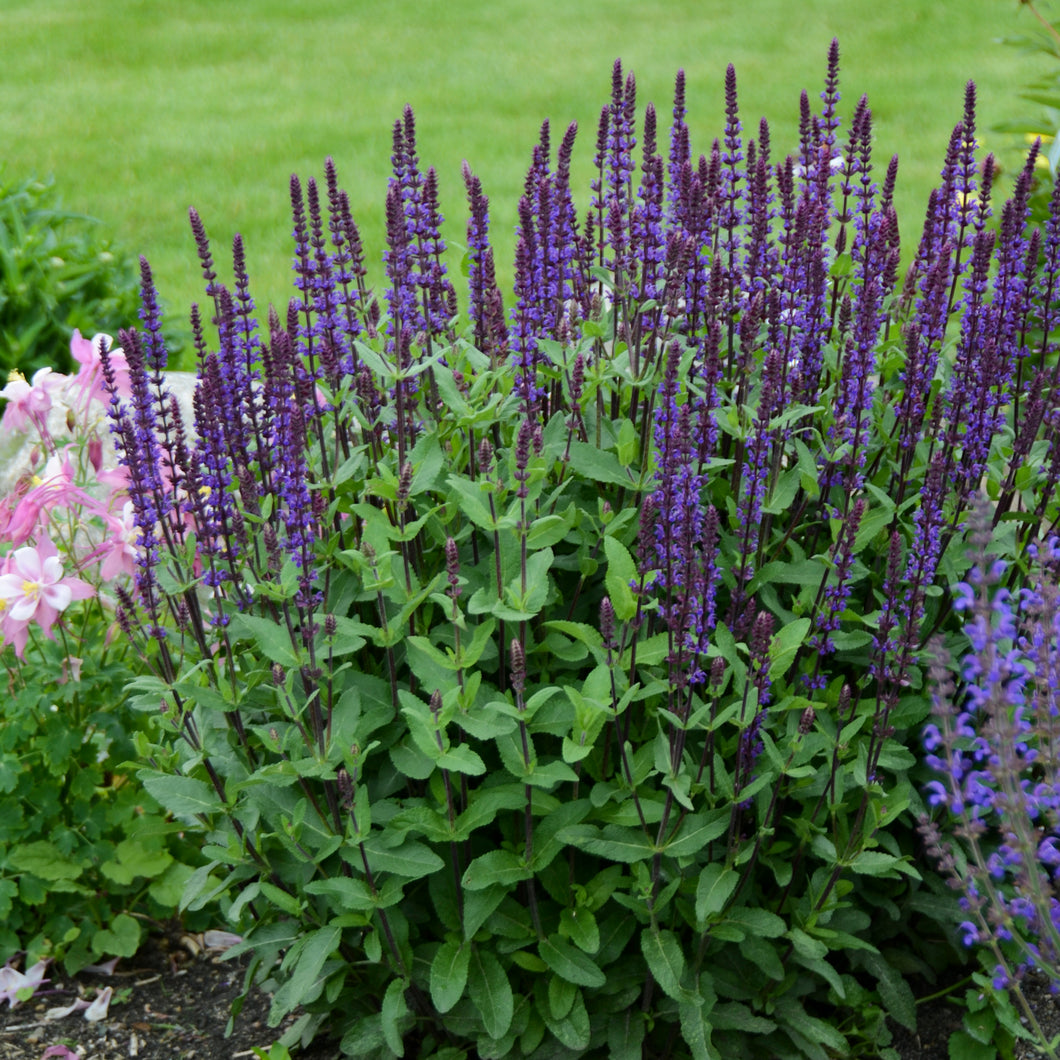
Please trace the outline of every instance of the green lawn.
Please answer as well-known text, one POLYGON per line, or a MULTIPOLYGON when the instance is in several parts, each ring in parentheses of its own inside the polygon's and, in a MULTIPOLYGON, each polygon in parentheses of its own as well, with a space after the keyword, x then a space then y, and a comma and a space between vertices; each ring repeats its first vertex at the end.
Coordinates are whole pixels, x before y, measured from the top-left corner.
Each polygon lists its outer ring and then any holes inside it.
POLYGON ((185 211, 197 206, 223 260, 234 230, 244 233, 257 299, 284 302, 290 296, 288 176, 322 174, 324 156, 333 154, 363 232, 374 277, 379 278, 391 125, 407 101, 416 109, 422 163, 437 166, 449 239, 463 241, 466 209, 459 165, 466 157, 489 193, 502 287, 510 284, 515 206, 539 123, 548 116, 558 136, 572 119, 580 124, 574 184, 581 209, 586 205, 596 123, 616 56, 638 75, 639 101, 657 103, 665 139, 675 70, 686 68, 694 153, 706 151, 722 127, 724 66, 736 64, 744 127, 754 130, 761 114, 770 118, 778 157, 792 146, 802 88, 817 102, 829 39, 840 38, 845 112, 866 92, 875 114, 879 166, 897 151, 901 159, 898 202, 907 259, 951 129, 960 116, 965 81, 978 81, 983 139, 1012 158, 1007 137, 991 137, 990 126, 1020 109, 1015 91, 1035 73, 1017 51, 994 44, 995 37, 1032 28, 1015 0, 876 0, 641 0, 637 4, 598 0, 444 0, 92 0, 0 0, 0 119, 7 176, 55 174, 66 206, 99 217, 116 240, 151 260, 163 298, 182 317, 201 289, 185 211))

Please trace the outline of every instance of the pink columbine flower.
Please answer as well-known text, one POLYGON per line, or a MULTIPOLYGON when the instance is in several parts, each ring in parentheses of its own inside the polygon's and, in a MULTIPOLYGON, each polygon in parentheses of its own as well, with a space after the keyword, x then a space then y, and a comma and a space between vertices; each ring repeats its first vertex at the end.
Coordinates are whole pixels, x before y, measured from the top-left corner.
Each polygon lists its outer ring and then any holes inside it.
POLYGON ((123 349, 114 345, 111 336, 99 332, 90 340, 83 338, 79 330, 75 329, 71 338, 71 355, 80 366, 77 376, 71 381, 70 390, 78 394, 71 403, 80 410, 85 410, 94 399, 106 404, 111 400, 105 389, 101 355, 101 346, 106 342, 119 396, 126 398, 131 397, 131 385, 128 365, 123 349))
POLYGON ((102 581, 110 581, 124 574, 132 576, 136 569, 137 545, 142 533, 141 529, 136 525, 134 507, 131 501, 125 501, 120 517, 112 514, 106 515, 107 536, 94 554, 101 558, 100 577, 102 581))
POLYGON ((6 557, 0 575, 0 630, 5 640, 13 644, 18 658, 22 658, 30 624, 36 622, 47 637, 53 639, 52 628, 61 613, 75 600, 88 598, 94 595, 94 589, 87 583, 73 576, 65 577, 56 547, 50 539, 45 538, 36 546, 27 546, 15 550, 6 557))
POLYGON ((23 431, 30 422, 43 432, 46 428, 45 419, 52 406, 52 394, 66 382, 66 377, 46 367, 38 370, 30 383, 20 373, 14 372, 0 394, 7 402, 0 424, 6 433, 23 431))
POLYGON ((41 470, 22 480, 15 492, 0 502, 0 538, 16 545, 22 545, 47 522, 47 513, 54 507, 82 508, 86 510, 98 510, 101 506, 75 483, 74 468, 70 458, 71 446, 63 451, 52 455, 41 470))

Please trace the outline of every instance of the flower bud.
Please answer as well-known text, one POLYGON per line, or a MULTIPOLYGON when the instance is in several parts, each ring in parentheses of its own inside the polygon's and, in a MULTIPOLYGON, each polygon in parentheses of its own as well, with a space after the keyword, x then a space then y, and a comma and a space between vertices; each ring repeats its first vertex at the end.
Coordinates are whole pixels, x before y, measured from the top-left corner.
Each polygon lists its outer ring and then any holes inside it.
POLYGON ((511 686, 520 696, 525 688, 526 665, 524 648, 517 638, 512 638, 510 646, 511 686))

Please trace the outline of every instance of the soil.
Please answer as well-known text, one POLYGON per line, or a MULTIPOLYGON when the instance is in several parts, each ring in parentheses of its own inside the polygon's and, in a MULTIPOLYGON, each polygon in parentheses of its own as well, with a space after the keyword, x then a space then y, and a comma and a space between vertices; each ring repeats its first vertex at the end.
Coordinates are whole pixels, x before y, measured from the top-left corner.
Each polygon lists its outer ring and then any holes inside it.
MULTIPOLYGON (((277 1028, 267 1026, 270 998, 255 991, 247 999, 230 1037, 224 1037, 232 1002, 242 991, 245 964, 237 960, 223 960, 220 952, 207 949, 202 936, 174 933, 153 937, 134 959, 120 961, 111 976, 81 972, 71 980, 54 967, 49 969, 49 979, 29 1001, 14 1008, 0 1007, 0 1060, 41 1060, 51 1046, 64 1045, 71 1051, 64 1056, 52 1055, 57 1060, 160 1060, 256 1060, 255 1046, 267 1055, 271 1046, 298 1017, 294 1013, 277 1028), (81 1011, 57 1020, 44 1019, 46 1010, 66 1006, 79 997, 90 1000, 109 985, 114 990, 106 1018, 94 1023, 85 1020, 81 1011)), ((299 1060, 339 1060, 341 1054, 336 1044, 316 1043, 298 1054, 299 1060)))
MULTIPOLYGON (((0 1060, 42 1060, 51 1046, 64 1045, 70 1051, 58 1060, 256 1060, 255 1046, 265 1053, 298 1016, 294 1013, 278 1028, 267 1027, 269 998, 257 991, 248 998, 229 1038, 224 1038, 231 1002, 241 992, 244 966, 204 947, 202 937, 176 934, 156 936, 134 960, 121 962, 110 977, 84 972, 70 980, 57 971, 31 1000, 13 1009, 0 1007, 0 1060), (48 1009, 64 1006, 79 997, 90 1000, 109 985, 114 991, 106 1018, 88 1023, 80 1012, 55 1020, 44 1019, 48 1009)), ((943 999, 920 1006, 916 1034, 895 1026, 893 1046, 902 1060, 949 1060, 949 1037, 961 1028, 961 1009, 943 999)), ((1042 982, 1028 981, 1023 987, 1045 1032, 1050 1035, 1060 1034, 1060 1007, 1042 982)), ((316 1042, 308 1049, 294 1054, 297 1060, 341 1060, 336 1043, 316 1042)), ((1015 1060, 1030 1060, 1038 1054, 1021 1042, 1016 1046, 1015 1060)))

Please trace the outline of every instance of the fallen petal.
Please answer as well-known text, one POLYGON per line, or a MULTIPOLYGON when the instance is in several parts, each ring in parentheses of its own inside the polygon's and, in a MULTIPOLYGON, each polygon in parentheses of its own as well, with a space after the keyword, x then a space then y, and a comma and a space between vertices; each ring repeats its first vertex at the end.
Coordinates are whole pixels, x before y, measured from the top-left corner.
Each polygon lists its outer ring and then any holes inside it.
POLYGON ((90 1003, 83 999, 78 998, 68 1006, 62 1007, 54 1007, 47 1010, 44 1015, 45 1020, 57 1020, 65 1017, 75 1012, 88 1008, 90 1003))
POLYGON ((42 1056, 41 1060, 48 1060, 48 1058, 57 1058, 57 1060, 82 1060, 78 1053, 71 1051, 66 1045, 57 1044, 49 1047, 42 1056))
POLYGON ((107 1017, 109 1004, 113 992, 113 988, 108 986, 100 993, 86 1010, 84 1014, 84 1019, 91 1022, 97 1022, 107 1017))
POLYGON ((219 930, 208 930, 202 936, 205 946, 210 949, 226 950, 236 945, 242 941, 242 936, 227 931, 219 930))

